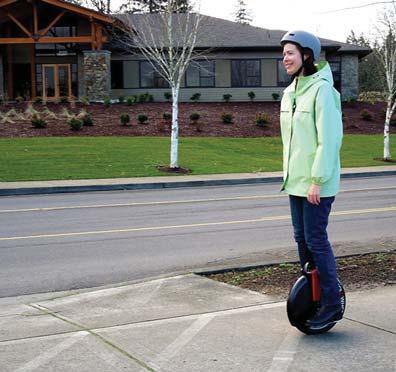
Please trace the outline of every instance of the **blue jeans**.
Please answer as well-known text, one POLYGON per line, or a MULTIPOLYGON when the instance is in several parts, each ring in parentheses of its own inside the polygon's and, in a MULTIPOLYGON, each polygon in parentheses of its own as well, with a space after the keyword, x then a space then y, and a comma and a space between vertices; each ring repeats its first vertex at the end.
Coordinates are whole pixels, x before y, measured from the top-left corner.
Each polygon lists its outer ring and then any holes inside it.
POLYGON ((309 203, 306 197, 302 197, 289 195, 290 206, 293 226, 294 230, 294 238, 297 243, 301 266, 303 267, 306 262, 310 262, 314 264, 318 270, 319 274, 321 291, 321 303, 325 305, 335 305, 340 303, 339 288, 336 270, 336 264, 331 245, 328 240, 327 229, 329 215, 331 210, 331 206, 336 197, 324 197, 320 198, 320 204, 316 205, 309 203))

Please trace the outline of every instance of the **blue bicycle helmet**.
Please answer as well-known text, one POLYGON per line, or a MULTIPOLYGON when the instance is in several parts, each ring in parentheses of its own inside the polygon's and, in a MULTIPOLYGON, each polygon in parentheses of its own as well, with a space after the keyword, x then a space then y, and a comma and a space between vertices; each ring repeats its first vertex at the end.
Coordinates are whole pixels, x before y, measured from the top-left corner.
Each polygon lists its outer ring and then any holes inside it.
POLYGON ((282 37, 281 42, 282 46, 288 42, 297 44, 303 48, 306 48, 311 50, 313 54, 314 61, 318 61, 320 57, 321 48, 321 44, 319 39, 314 35, 308 32, 296 30, 297 31, 289 31, 282 37))

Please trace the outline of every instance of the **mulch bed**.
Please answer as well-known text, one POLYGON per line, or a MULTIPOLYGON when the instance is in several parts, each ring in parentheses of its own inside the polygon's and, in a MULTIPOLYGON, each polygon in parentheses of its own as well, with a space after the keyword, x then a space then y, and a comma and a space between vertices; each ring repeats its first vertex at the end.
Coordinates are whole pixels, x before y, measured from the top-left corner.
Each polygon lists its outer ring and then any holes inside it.
MULTIPOLYGON (((65 107, 70 111, 76 113, 83 109, 92 113, 94 123, 93 127, 85 127, 79 131, 72 131, 64 118, 60 116, 56 119, 48 120, 48 127, 39 129, 32 127, 31 122, 26 120, 14 120, 14 123, 0 122, 0 137, 72 136, 170 136, 170 125, 164 125, 162 117, 164 112, 171 112, 171 103, 154 103, 139 103, 132 106, 125 104, 114 104, 107 108, 101 104, 93 104, 86 106, 79 103, 72 105, 68 103, 64 104, 47 103, 46 107, 59 115, 65 107), (119 117, 124 111, 131 116, 131 126, 121 126, 119 117), (147 114, 149 119, 147 124, 139 124, 136 117, 140 114, 147 114)), ((183 137, 201 136, 210 137, 251 137, 276 136, 280 135, 279 126, 279 102, 247 102, 227 103, 181 103, 179 107, 179 135, 183 137), (268 113, 271 122, 263 127, 256 126, 255 119, 257 113, 268 113), (198 112, 201 116, 200 122, 203 130, 197 131, 196 125, 190 123, 189 115, 193 112, 198 112), (221 120, 221 113, 232 113, 234 118, 232 124, 224 124, 221 120)), ((385 103, 379 103, 373 104, 362 102, 344 104, 343 108, 344 118, 344 132, 348 134, 379 134, 383 133, 385 103), (372 115, 372 120, 368 121, 362 119, 359 112, 364 109, 368 110, 372 115)), ((18 112, 22 112, 28 107, 26 102, 20 103, 9 103, 0 105, 0 112, 4 113, 13 108, 18 112)), ((33 104, 36 110, 41 111, 45 108, 43 104, 33 104)))
MULTIPOLYGON (((374 288, 379 286, 396 285, 396 250, 392 250, 378 253, 373 253, 337 259, 337 268, 339 277, 344 287, 348 291, 374 288)), ((287 263, 285 264, 273 265, 261 268, 243 271, 232 271, 219 274, 207 275, 211 279, 270 295, 282 300, 287 298, 289 292, 296 279, 300 276, 300 265, 287 263)))

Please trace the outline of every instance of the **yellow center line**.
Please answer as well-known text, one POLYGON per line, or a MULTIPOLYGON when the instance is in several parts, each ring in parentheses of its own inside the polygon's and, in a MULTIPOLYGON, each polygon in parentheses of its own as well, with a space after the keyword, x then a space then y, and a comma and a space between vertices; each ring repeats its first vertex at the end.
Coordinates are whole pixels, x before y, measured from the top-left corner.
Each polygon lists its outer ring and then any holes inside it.
MULTIPOLYGON (((278 221, 291 219, 289 215, 282 215, 278 216, 271 216, 254 219, 240 220, 229 221, 209 222, 189 224, 157 226, 133 228, 107 230, 91 231, 79 232, 61 233, 36 235, 24 236, 4 237, 0 237, 0 241, 22 240, 27 239, 38 239, 45 238, 66 237, 94 235, 104 234, 127 233, 133 232, 152 231, 175 229, 190 228, 214 226, 255 223, 267 221, 278 221)), ((358 214, 377 213, 393 211, 396 211, 396 206, 392 206, 385 208, 361 209, 335 212, 331 213, 332 216, 336 216, 358 214)))
MULTIPOLYGON (((181 204, 228 201, 241 200, 267 199, 284 198, 289 196, 286 194, 273 194, 269 195, 257 195, 233 197, 216 198, 198 199, 176 200, 165 201, 143 202, 122 203, 114 204, 79 205, 73 206, 64 206, 41 208, 10 209, 0 210, 0 214, 3 213, 30 212, 43 212, 63 210, 82 209, 105 208, 140 206, 153 206, 158 205, 181 204)), ((387 187, 369 188, 361 188, 346 190, 341 190, 340 193, 362 192, 367 191, 379 191, 395 189, 395 186, 385 186, 387 187)))

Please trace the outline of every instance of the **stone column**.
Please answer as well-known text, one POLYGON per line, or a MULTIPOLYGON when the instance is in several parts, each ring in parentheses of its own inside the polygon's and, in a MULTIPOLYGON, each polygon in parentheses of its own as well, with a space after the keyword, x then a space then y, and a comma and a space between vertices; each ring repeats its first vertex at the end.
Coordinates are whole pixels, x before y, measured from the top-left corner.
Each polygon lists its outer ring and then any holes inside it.
POLYGON ((90 101, 102 101, 105 97, 110 97, 111 91, 111 82, 110 59, 111 51, 99 50, 101 51, 84 51, 83 68, 83 77, 85 94, 90 101))
POLYGON ((342 100, 347 100, 351 98, 358 98, 359 91, 358 72, 358 55, 342 55, 341 64, 341 92, 342 100))
POLYGON ((77 58, 77 64, 78 84, 78 98, 85 97, 86 95, 85 83, 84 76, 84 57, 82 53, 78 53, 77 58))
POLYGON ((4 76, 3 63, 3 59, 1 53, 0 56, 0 98, 2 99, 6 98, 4 96, 4 76))

